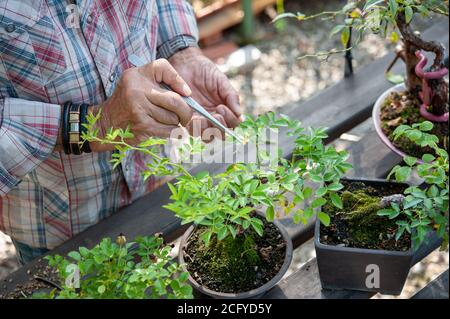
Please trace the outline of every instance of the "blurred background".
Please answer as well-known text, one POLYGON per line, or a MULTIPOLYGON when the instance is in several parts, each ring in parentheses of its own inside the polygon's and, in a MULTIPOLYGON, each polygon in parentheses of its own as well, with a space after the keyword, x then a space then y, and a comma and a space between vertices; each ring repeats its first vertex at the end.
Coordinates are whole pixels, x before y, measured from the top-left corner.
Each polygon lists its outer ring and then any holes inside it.
MULTIPOLYGON (((191 0, 198 19, 200 34, 200 44, 206 55, 216 62, 220 69, 227 74, 240 94, 241 102, 245 113, 256 114, 273 110, 281 111, 292 103, 307 99, 342 79, 344 75, 344 58, 342 54, 334 55, 323 61, 315 58, 299 60, 299 56, 325 51, 342 46, 339 37, 330 37, 329 33, 336 21, 312 20, 302 24, 295 19, 287 19, 274 23, 270 22, 281 12, 300 12, 308 14, 339 9, 345 4, 345 0, 191 0)), ((433 279, 448 267, 448 252, 440 252, 436 251, 413 268, 403 294, 397 298, 407 298, 413 295, 415 291, 433 279)), ((362 66, 388 53, 396 45, 373 35, 368 35, 353 53, 355 73, 362 66)), ((15 251, 9 237, 0 232, 0 281, 18 267, 15 256, 15 251)), ((296 250, 293 266, 297 268, 314 256, 315 252, 312 242, 308 242, 296 250)), ((360 130, 372 129, 370 124, 359 126, 360 130)), ((423 21, 421 27, 426 27, 431 22, 423 21)), ((392 298, 378 295, 374 298, 392 298)))

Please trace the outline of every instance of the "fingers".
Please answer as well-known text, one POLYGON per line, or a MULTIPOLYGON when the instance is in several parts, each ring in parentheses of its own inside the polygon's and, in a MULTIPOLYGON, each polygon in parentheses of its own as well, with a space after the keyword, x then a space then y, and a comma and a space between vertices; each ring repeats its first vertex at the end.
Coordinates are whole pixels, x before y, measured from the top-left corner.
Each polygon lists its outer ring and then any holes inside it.
POLYGON ((198 113, 194 113, 192 120, 188 123, 187 127, 190 134, 195 137, 201 137, 204 130, 206 130, 209 126, 209 122, 206 118, 199 114, 198 113))
POLYGON ((144 69, 147 72, 152 74, 155 81, 159 83, 164 83, 168 85, 176 92, 184 96, 189 96, 193 93, 187 84, 173 67, 167 60, 163 59, 159 59, 145 66, 144 69))
POLYGON ((155 105, 151 105, 147 110, 147 114, 152 118, 156 120, 157 122, 168 125, 178 125, 180 122, 178 115, 161 107, 155 105))
MULTIPOLYGON (((154 89, 147 95, 148 100, 153 104, 173 114, 177 117, 177 124, 180 123, 185 126, 191 121, 193 112, 192 110, 181 97, 180 95, 174 92, 168 91, 161 91, 154 89)), ((171 124, 173 123, 162 122, 161 123, 171 124)), ((170 120, 173 120, 172 116, 170 120)))
POLYGON ((165 138, 169 138, 171 134, 172 130, 176 129, 179 127, 176 125, 168 125, 157 122, 155 119, 149 118, 145 122, 145 128, 148 133, 149 137, 154 136, 154 137, 165 138))
POLYGON ((242 114, 242 112, 240 104, 240 100, 239 96, 237 92, 232 86, 230 82, 227 77, 224 75, 220 79, 220 85, 219 83, 220 90, 219 90, 222 100, 226 102, 226 104, 234 113, 239 118, 242 114))
POLYGON ((230 128, 234 128, 238 126, 239 125, 241 121, 240 119, 231 109, 224 105, 218 105, 216 109, 217 113, 221 115, 224 119, 226 123, 226 126, 230 128))

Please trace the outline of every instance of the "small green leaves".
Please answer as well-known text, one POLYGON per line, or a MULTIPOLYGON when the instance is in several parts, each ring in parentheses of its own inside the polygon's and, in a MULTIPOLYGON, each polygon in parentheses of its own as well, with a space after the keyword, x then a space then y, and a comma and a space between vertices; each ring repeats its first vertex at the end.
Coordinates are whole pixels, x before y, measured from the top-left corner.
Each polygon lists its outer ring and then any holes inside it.
POLYGON ((97 290, 100 295, 104 293, 106 291, 106 287, 104 285, 100 285, 97 290))
POLYGON ((151 236, 136 238, 136 242, 119 245, 108 238, 103 239, 100 243, 91 249, 80 247, 79 252, 73 251, 69 253, 67 258, 57 255, 46 257, 48 265, 58 271, 59 280, 62 284, 62 290, 45 295, 33 296, 37 298, 77 299, 159 299, 163 298, 174 299, 181 299, 192 298, 192 289, 188 283, 188 274, 181 271, 181 267, 173 261, 170 255, 171 247, 165 246, 161 237, 151 236), (78 271, 80 288, 76 290, 70 285, 65 285, 74 275, 78 271), (136 257, 139 257, 140 262, 135 262, 136 257))
POLYGON ((432 122, 428 121, 424 121, 420 123, 418 128, 422 131, 430 131, 432 130, 434 126, 432 122))
POLYGON ((377 5, 385 2, 385 0, 367 0, 364 6, 364 11, 366 11, 377 5))
POLYGON ((323 198, 316 198, 311 204, 311 206, 312 208, 316 208, 320 207, 326 203, 326 200, 323 198))
POLYGON ((273 206, 269 206, 266 210, 266 217, 269 222, 270 222, 274 221, 275 215, 274 207, 273 206))
POLYGON ((391 72, 386 72, 385 75, 386 79, 391 83, 395 84, 399 84, 404 82, 404 76, 399 74, 395 74, 391 72))
POLYGON ((379 216, 387 216, 391 219, 395 218, 401 214, 406 219, 396 223, 400 226, 396 234, 397 241, 405 231, 411 232, 414 246, 416 250, 425 239, 426 234, 438 228, 438 235, 444 239, 449 234, 442 230, 448 228, 448 215, 449 201, 448 196, 449 192, 448 171, 449 164, 447 151, 438 146, 438 138, 434 135, 427 133, 433 129, 433 124, 427 120, 410 126, 406 125, 400 125, 394 132, 395 139, 405 137, 421 147, 430 147, 436 154, 423 154, 422 159, 423 163, 420 163, 415 157, 407 156, 403 159, 407 166, 395 166, 387 178, 395 176, 396 181, 401 182, 405 181, 409 176, 414 168, 417 172, 417 175, 425 180, 426 189, 422 189, 416 186, 408 187, 403 193, 407 195, 401 207, 393 204, 391 209, 385 209, 378 212, 379 216), (415 228, 415 232, 410 231, 415 228))
POLYGON ((410 6, 406 6, 405 9, 405 13, 406 23, 410 23, 413 17, 414 12, 413 11, 412 7, 410 6))
POLYGON ((330 198, 332 202, 332 204, 336 207, 340 209, 343 209, 343 204, 342 200, 338 194, 334 193, 330 193, 330 198))
POLYGON ((414 166, 417 162, 417 158, 410 156, 405 156, 403 159, 405 163, 409 166, 414 166))
POLYGON ((412 171, 413 170, 409 167, 399 167, 395 172, 395 176, 397 181, 402 182, 406 181, 409 177, 412 171))
POLYGON ((389 5, 389 8, 392 18, 396 18, 398 10, 398 4, 396 0, 390 0, 388 1, 389 5))
POLYGON ((341 42, 344 48, 346 48, 348 46, 350 38, 350 27, 346 26, 342 29, 341 34, 341 42))
POLYGON ((317 216, 318 218, 321 222, 323 224, 328 227, 330 224, 330 219, 329 215, 326 215, 328 214, 322 212, 318 212, 317 216))

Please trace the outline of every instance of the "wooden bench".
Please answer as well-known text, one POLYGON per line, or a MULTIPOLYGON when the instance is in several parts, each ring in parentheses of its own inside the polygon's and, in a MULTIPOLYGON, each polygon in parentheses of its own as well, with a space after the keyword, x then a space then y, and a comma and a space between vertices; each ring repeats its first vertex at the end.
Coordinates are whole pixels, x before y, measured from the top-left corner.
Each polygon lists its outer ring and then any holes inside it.
MULTIPOLYGON (((363 67, 356 73, 318 94, 308 101, 291 104, 284 109, 284 114, 302 121, 305 126, 329 126, 329 144, 342 134, 370 118, 373 104, 378 96, 392 85, 384 77, 383 72, 393 57, 392 53, 363 67)), ((76 236, 51 252, 51 254, 65 254, 81 246, 92 247, 105 237, 114 237, 123 232, 128 238, 162 232, 167 242, 177 239, 184 231, 187 226, 180 226, 180 220, 161 207, 169 201, 169 188, 165 185, 115 214, 76 236)), ((314 259, 284 280, 268 294, 268 298, 370 298, 372 294, 353 291, 325 291, 321 289, 316 263, 314 259)), ((349 175, 368 178, 385 176, 393 166, 402 160, 384 146, 375 134, 371 132, 349 148, 355 168, 349 175)), ((14 272, 0 284, 0 296, 12 292, 18 283, 22 285, 33 279, 31 275, 44 261, 38 259, 14 272)), ((287 219, 282 221, 293 241, 296 248, 313 237, 312 221, 309 225, 295 225, 287 219)), ((432 27, 424 32, 425 37, 438 40, 448 45, 448 19, 437 20, 432 27)), ((203 164, 193 169, 194 172, 209 170, 212 174, 225 170, 226 164, 203 164)), ((293 140, 284 134, 280 134, 280 146, 287 158, 292 152, 293 140)), ((434 238, 429 246, 425 247, 416 255, 416 261, 420 260, 431 252, 439 242, 434 238)), ((392 72, 402 72, 403 66, 399 64, 392 72)))
POLYGON ((411 299, 449 299, 449 270, 447 270, 414 295, 411 299))

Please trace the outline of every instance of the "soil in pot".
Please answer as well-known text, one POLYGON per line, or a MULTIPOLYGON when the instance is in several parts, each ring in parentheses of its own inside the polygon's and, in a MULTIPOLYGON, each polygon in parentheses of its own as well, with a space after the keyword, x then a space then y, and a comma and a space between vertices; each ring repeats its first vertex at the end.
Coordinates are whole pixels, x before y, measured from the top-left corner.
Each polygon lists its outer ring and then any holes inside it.
MULTIPOLYGON (((410 125, 426 121, 420 114, 420 100, 412 94, 406 91, 401 92, 392 92, 381 107, 380 120, 381 118, 381 127, 384 133, 395 146, 406 154, 420 158, 421 158, 423 154, 429 153, 433 154, 435 152, 427 147, 420 147, 408 139, 403 137, 398 139, 397 141, 394 141, 393 133, 396 128, 401 125, 410 125)), ((430 133, 437 136, 439 139, 439 146, 448 151, 449 143, 449 128, 448 123, 434 123, 434 128, 430 133)))
POLYGON ((205 228, 197 227, 189 238, 184 254, 187 269, 193 278, 201 285, 211 290, 224 293, 240 293, 249 291, 260 287, 275 277, 283 265, 286 253, 286 243, 282 235, 274 224, 257 215, 264 224, 264 231, 263 236, 259 236, 253 229, 249 228, 234 239, 230 236, 220 242, 214 237, 207 247, 200 237, 205 228))
POLYGON ((339 245, 344 245, 347 247, 384 250, 397 251, 408 251, 411 246, 411 237, 406 231, 398 241, 395 240, 395 235, 397 231, 396 219, 391 220, 387 217, 378 216, 377 213, 381 208, 380 201, 384 196, 389 196, 395 194, 402 194, 405 188, 403 185, 389 184, 376 188, 367 185, 362 182, 358 182, 342 181, 345 187, 340 193, 343 203, 343 209, 339 209, 328 203, 322 208, 324 212, 328 213, 332 219, 329 228, 321 225, 320 234, 320 240, 322 243, 334 246, 339 245))

